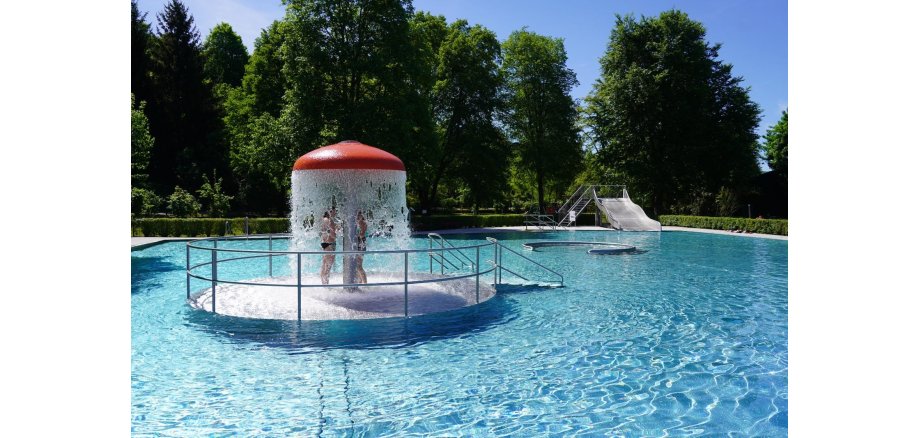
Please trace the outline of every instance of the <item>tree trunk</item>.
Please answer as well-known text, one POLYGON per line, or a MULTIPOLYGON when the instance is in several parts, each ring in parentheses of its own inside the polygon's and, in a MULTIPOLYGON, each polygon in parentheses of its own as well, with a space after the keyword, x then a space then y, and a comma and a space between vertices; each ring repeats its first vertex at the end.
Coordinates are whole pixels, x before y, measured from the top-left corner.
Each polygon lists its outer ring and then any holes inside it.
POLYGON ((538 203, 539 213, 541 214, 545 213, 544 198, 544 176, 542 172, 537 174, 538 190, 538 203))

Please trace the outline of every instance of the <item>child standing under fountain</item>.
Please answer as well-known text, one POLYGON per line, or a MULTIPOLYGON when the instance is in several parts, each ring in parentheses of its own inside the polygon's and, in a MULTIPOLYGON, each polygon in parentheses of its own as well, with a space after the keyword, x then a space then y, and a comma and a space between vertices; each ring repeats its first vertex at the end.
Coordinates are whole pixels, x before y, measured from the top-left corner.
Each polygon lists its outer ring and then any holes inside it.
MULTIPOLYGON (((324 212, 321 225, 321 246, 324 251, 332 252, 336 250, 336 229, 335 218, 336 210, 334 206, 330 211, 324 212)), ((329 274, 334 263, 335 254, 323 255, 321 272, 320 275, 322 284, 328 284, 329 280, 329 274)))
MULTIPOLYGON (((361 210, 358 210, 356 217, 356 237, 354 250, 359 251, 366 251, 366 239, 367 223, 361 210)), ((366 273, 363 267, 363 260, 364 256, 359 254, 355 256, 356 271, 358 279, 357 283, 367 283, 367 278, 366 273)))

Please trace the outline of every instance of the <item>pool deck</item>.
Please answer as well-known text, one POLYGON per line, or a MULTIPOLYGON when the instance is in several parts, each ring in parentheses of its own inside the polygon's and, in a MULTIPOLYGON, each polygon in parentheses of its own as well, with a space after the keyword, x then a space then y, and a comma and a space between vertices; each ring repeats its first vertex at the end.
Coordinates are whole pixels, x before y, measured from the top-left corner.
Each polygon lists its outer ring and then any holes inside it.
MULTIPOLYGON (((529 232, 552 231, 548 229, 540 230, 534 227, 517 226, 509 227, 475 228, 423 231, 415 232, 412 235, 423 236, 429 233, 437 233, 442 235, 459 234, 490 233, 529 231, 529 232)), ((753 233, 738 233, 720 230, 702 229, 671 226, 664 226, 661 231, 679 231, 703 233, 728 235, 742 237, 749 237, 779 240, 788 240, 788 236, 753 233)), ((171 241, 185 241, 194 240, 194 238, 182 237, 131 237, 131 247, 132 251, 146 248, 161 243, 171 241)), ((608 228, 593 226, 576 226, 572 227, 557 228, 556 232, 593 231, 615 231, 608 228)))

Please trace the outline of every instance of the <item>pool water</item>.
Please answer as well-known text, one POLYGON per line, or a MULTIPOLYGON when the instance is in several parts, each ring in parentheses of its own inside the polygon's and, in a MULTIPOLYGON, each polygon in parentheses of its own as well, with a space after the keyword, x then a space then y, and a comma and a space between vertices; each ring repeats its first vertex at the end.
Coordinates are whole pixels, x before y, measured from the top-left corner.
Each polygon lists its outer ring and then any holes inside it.
MULTIPOLYGON (((422 317, 355 321, 273 321, 226 317, 192 309, 186 302, 185 243, 166 243, 132 252, 132 433, 142 435, 473 436, 662 436, 667 435, 786 436, 788 394, 787 241, 685 232, 639 233, 569 231, 552 233, 493 233, 494 238, 566 276, 564 288, 551 288, 503 275, 503 280, 518 284, 500 285, 498 296, 480 305, 422 317), (532 252, 521 250, 521 243, 537 240, 595 240, 635 245, 641 252, 621 255, 587 255, 583 248, 547 248, 532 252)), ((502 262, 530 279, 551 278, 508 253, 502 262)), ((444 236, 457 246, 482 242, 485 234, 444 236)), ((410 262, 414 270, 429 271, 424 253, 410 262)), ((428 238, 412 238, 415 248, 428 248, 428 238)), ((193 282, 193 290, 206 287, 205 282, 193 282)))

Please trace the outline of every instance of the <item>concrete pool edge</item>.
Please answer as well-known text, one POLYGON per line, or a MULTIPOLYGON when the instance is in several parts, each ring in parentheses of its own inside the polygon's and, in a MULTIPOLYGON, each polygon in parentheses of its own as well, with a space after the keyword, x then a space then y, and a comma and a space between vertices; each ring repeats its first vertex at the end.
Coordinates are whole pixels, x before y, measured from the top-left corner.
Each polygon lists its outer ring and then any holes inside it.
MULTIPOLYGON (((457 234, 469 234, 515 232, 521 231, 532 232, 553 232, 553 230, 541 230, 530 227, 525 230, 525 226, 512 226, 508 227, 470 228, 423 231, 412 232, 412 236, 424 236, 428 233, 436 233, 444 235, 457 234)), ((753 233, 737 233, 721 230, 706 229, 670 226, 663 226, 661 231, 666 232, 681 231, 758 238, 788 241, 788 236, 753 233)), ((177 237, 131 237, 131 251, 142 250, 161 243, 176 241, 189 241, 201 238, 177 237)), ((618 231, 608 228, 593 226, 576 226, 556 229, 555 232, 594 231, 618 231)))

